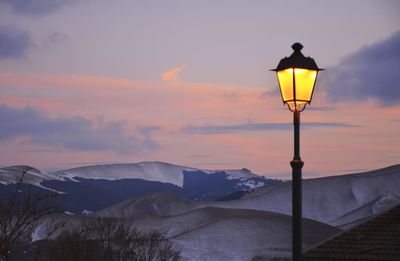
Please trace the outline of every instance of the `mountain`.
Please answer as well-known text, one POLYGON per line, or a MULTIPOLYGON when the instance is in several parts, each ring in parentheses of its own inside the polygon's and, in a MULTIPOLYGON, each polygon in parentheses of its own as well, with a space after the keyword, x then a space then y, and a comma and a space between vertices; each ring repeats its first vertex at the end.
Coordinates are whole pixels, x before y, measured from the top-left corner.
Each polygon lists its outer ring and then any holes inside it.
MULTIPOLYGON (((368 172, 303 180, 303 216, 318 221, 335 226, 349 227, 352 223, 365 218, 382 212, 390 207, 400 203, 400 165, 393 166, 368 172)), ((256 189, 252 192, 246 194, 243 198, 236 200, 224 202, 213 202, 212 205, 233 208, 255 209, 287 214, 291 214, 291 182, 286 182, 273 186, 261 187, 256 189)))
MULTIPOLYGON (((0 169, 0 187, 4 186, 3 191, 0 195, 0 199, 5 197, 15 189, 15 183, 22 174, 26 172, 23 182, 34 186, 35 190, 45 193, 57 192, 59 205, 66 211, 74 213, 93 212, 129 198, 152 192, 170 192, 187 199, 205 201, 215 200, 239 191, 249 191, 257 187, 272 184, 281 182, 259 176, 247 169, 231 170, 203 170, 160 162, 140 162, 142 163, 100 165, 80 167, 47 173, 28 166, 13 166, 0 169)), ((23 185, 21 191, 27 191, 23 185)))
MULTIPOLYGON (((187 260, 223 261, 240 260, 251 260, 257 256, 264 257, 287 258, 291 256, 291 217, 286 215, 256 210, 232 209, 209 207, 199 209, 193 210, 183 214, 166 217, 158 217, 137 219, 133 221, 132 226, 145 230, 152 230, 157 229, 163 233, 178 247, 182 249, 182 256, 187 260)), ((309 247, 339 232, 339 229, 312 220, 304 219, 303 223, 304 243, 304 248, 309 247)))
POLYGON ((45 189, 52 190, 52 189, 44 187, 41 183, 45 181, 52 180, 65 180, 61 177, 44 172, 42 172, 38 169, 25 165, 17 165, 13 166, 0 168, 0 184, 4 185, 15 184, 20 181, 21 178, 23 178, 22 182, 26 184, 34 185, 34 186, 45 189))
MULTIPOLYGON (((147 182, 161 184, 157 192, 142 193, 116 202, 87 216, 72 216, 64 215, 59 219, 71 222, 66 228, 76 226, 79 220, 103 217, 126 220, 134 228, 144 231, 157 230, 163 234, 177 247, 181 249, 184 260, 218 260, 222 261, 229 260, 289 260, 291 253, 291 182, 279 182, 249 190, 240 199, 221 201, 191 200, 190 196, 198 199, 198 195, 215 196, 221 187, 225 192, 234 185, 238 188, 258 177, 233 179, 228 179, 229 175, 244 173, 249 176, 247 170, 239 170, 234 174, 228 174, 224 171, 206 171, 191 169, 182 169, 183 180, 182 187, 175 184, 139 179, 127 179, 107 180, 99 178, 98 174, 93 174, 92 178, 82 178, 83 174, 69 174, 57 171, 58 180, 45 180, 39 184, 57 191, 61 189, 53 184, 63 184, 68 192, 59 196, 81 195, 69 200, 78 205, 86 201, 93 203, 92 193, 98 197, 114 195, 116 199, 122 194, 127 195, 131 189, 140 190, 147 182), (186 193, 184 197, 178 193, 186 193), (198 183, 198 190, 194 191, 198 183), (168 190, 175 189, 174 193, 168 190), (72 186, 67 188, 65 184, 72 186), (88 192, 89 187, 93 190, 88 192)), ((368 172, 303 180, 303 247, 307 248, 375 215, 400 202, 400 164, 390 167, 368 172)), ((45 233, 46 226, 40 225, 30 234, 33 239, 40 240, 45 233)), ((240 193, 241 189, 216 199, 240 193)), ((108 198, 100 198, 101 203, 108 198)), ((180 174, 174 176, 175 182, 180 174)))
MULTIPOLYGON (((291 182, 287 182, 260 187, 246 194, 238 200, 205 202, 191 201, 171 194, 161 193, 151 193, 129 199, 94 213, 92 217, 100 216, 107 217, 121 217, 132 220, 132 226, 145 231, 156 229, 166 235, 177 247, 182 249, 182 254, 185 260, 238 260, 290 260, 291 252, 291 182)), ((390 167, 369 172, 303 180, 303 248, 308 248, 331 237, 337 233, 384 211, 392 206, 400 203, 400 164, 390 167)))
MULTIPOLYGON (((303 217, 338 227, 346 228, 356 224, 364 219, 381 212, 400 202, 400 164, 386 168, 362 173, 303 180, 303 217)), ((236 200, 204 202, 187 202, 177 197, 156 193, 130 199, 97 212, 98 215, 131 217, 142 216, 166 216, 188 212, 198 208, 210 207, 259 210, 291 215, 291 182, 285 182, 258 188, 246 194, 241 198, 236 200), (142 204, 149 207, 144 208, 142 204)))
POLYGON ((208 205, 198 201, 191 201, 180 197, 170 193, 161 193, 149 193, 123 201, 101 210, 94 213, 95 216, 108 217, 140 218, 170 216, 178 215, 184 213, 207 206, 208 205))
MULTIPOLYGON (((128 222, 132 231, 136 229, 142 232, 159 231, 173 244, 176 249, 180 249, 183 260, 225 261, 264 260, 288 260, 291 255, 291 216, 264 211, 244 209, 231 209, 211 207, 204 207, 191 210, 185 213, 166 216, 155 215, 151 216, 145 216, 125 217, 124 220, 128 222)), ((313 220, 303 219, 303 248, 308 248, 340 232, 340 229, 313 220)), ((63 215, 56 220, 64 225, 62 230, 67 230, 79 227, 79 221, 83 219, 89 222, 92 219, 97 220, 97 215, 90 215, 85 217, 74 215, 63 215)), ((44 223, 32 231, 32 239, 39 240, 47 234, 47 227, 44 223)), ((161 200, 163 195, 160 193, 156 199, 161 200)), ((126 204, 118 206, 121 208, 130 206, 126 204)), ((175 202, 177 197, 168 197, 175 202)), ((173 210, 167 206, 168 211, 173 210)), ((130 202, 134 204, 139 202, 130 202)))
POLYGON ((135 179, 140 179, 149 181, 153 181, 172 184, 183 188, 184 177, 183 172, 186 171, 191 171, 195 169, 191 168, 161 162, 140 162, 142 163, 130 164, 118 164, 100 165, 80 167, 53 172, 55 175, 64 177, 77 182, 76 178, 81 178, 97 180, 101 179, 108 180, 135 179))

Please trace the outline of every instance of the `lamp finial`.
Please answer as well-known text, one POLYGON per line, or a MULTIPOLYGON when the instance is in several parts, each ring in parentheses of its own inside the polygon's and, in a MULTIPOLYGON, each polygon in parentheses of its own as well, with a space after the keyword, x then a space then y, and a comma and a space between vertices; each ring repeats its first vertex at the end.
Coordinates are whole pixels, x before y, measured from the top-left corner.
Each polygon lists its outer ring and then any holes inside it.
POLYGON ((300 43, 297 42, 295 43, 291 46, 294 51, 296 52, 300 52, 303 47, 304 46, 300 43))

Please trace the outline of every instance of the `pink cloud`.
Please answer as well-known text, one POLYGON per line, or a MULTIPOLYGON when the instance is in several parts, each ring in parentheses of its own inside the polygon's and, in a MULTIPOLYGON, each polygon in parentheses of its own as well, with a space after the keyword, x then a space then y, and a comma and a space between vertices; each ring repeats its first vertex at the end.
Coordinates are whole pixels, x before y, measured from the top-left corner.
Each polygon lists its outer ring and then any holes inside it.
POLYGON ((185 65, 183 65, 176 67, 164 72, 161 76, 162 80, 169 82, 176 81, 180 79, 180 75, 179 74, 187 67, 186 63, 185 65))

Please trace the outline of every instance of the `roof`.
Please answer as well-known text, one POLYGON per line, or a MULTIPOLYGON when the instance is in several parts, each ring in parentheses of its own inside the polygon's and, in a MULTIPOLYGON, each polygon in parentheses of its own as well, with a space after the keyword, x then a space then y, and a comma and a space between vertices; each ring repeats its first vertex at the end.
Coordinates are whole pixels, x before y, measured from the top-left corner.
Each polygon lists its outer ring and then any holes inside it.
POLYGON ((400 261, 400 204, 388 211, 375 217, 356 227, 346 231, 322 243, 313 249, 304 254, 304 260, 315 261, 400 261))

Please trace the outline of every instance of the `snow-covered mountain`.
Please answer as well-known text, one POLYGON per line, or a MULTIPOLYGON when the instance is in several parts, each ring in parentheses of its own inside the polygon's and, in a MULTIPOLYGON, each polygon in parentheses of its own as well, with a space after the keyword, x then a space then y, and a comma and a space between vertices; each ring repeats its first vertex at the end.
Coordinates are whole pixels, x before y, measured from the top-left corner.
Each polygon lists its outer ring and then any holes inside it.
POLYGON ((23 183, 31 184, 36 186, 40 186, 40 183, 46 180, 53 180, 58 178, 44 172, 42 172, 38 169, 25 165, 18 165, 14 166, 0 168, 0 184, 6 185, 10 184, 14 184, 20 181, 23 176, 23 183))
MULTIPOLYGON (((332 225, 345 227, 356 221, 382 212, 390 207, 400 203, 400 165, 397 165, 385 168, 368 172, 312 179, 307 179, 303 181, 303 213, 304 217, 308 218, 332 225)), ((291 214, 291 183, 287 182, 275 186, 258 188, 251 193, 246 194, 243 198, 221 204, 215 203, 216 207, 220 205, 224 207, 252 209, 270 211, 285 214, 291 214)))
MULTIPOLYGON (((125 179, 141 179, 149 181, 155 181, 173 184, 180 187, 184 187, 184 172, 188 172, 188 173, 200 171, 209 175, 215 174, 219 172, 223 172, 227 175, 226 177, 231 180, 236 179, 246 181, 252 178, 260 177, 246 169, 232 170, 205 170, 171 164, 163 162, 158 162, 146 162, 127 164, 118 164, 100 165, 80 167, 53 172, 57 176, 72 179, 79 177, 87 179, 104 179, 108 180, 125 179)), ((250 185, 250 187, 262 186, 264 184, 258 184, 250 185)))
POLYGON ((40 188, 49 190, 54 191, 58 193, 62 193, 49 188, 42 186, 42 182, 46 181, 55 180, 63 181, 65 178, 43 172, 38 169, 25 165, 17 165, 8 167, 0 168, 0 184, 5 185, 14 184, 18 183, 22 179, 22 183, 33 185, 40 188))
MULTIPOLYGON (((289 260, 291 253, 291 216, 263 211, 243 209, 231 209, 211 207, 205 207, 177 215, 137 217, 133 218, 126 217, 123 221, 128 222, 132 230, 136 229, 143 232, 150 232, 156 230, 166 236, 176 249, 180 249, 184 261, 217 261, 280 260, 289 260)), ((303 219, 303 248, 305 249, 341 231, 340 229, 312 220, 303 219)), ((93 215, 84 217, 73 215, 63 215, 57 219, 63 226, 62 230, 52 235, 52 239, 56 237, 64 230, 78 229, 82 220, 98 219, 93 215)), ((48 232, 46 222, 52 223, 50 219, 43 222, 32 231, 31 238, 36 241, 45 237, 48 232)))
POLYGON ((203 207, 207 207, 208 204, 197 201, 193 201, 185 199, 170 193, 147 193, 147 194, 129 199, 118 203, 96 212, 94 215, 104 217, 114 217, 135 218, 152 217, 173 216, 189 212, 193 210, 202 208, 203 207))
MULTIPOLYGON (((340 227, 348 227, 359 221, 381 212, 400 202, 400 164, 386 168, 363 173, 303 180, 303 216, 324 223, 340 227)), ((205 202, 183 202, 180 198, 158 194, 151 194, 131 199, 97 212, 98 215, 131 217, 142 216, 167 216, 175 214, 180 214, 208 206, 223 208, 259 210, 291 215, 291 182, 286 182, 258 188, 238 200, 205 202)))
MULTIPOLYGON (((100 216, 105 217, 120 217, 132 219, 132 226, 145 230, 158 230, 163 233, 182 250, 182 254, 185 260, 225 261, 236 260, 290 260, 291 250, 291 183, 287 182, 274 185, 260 187, 237 200, 205 202, 191 201, 170 194, 160 193, 152 193, 129 199, 94 213, 92 217, 100 216)), ((309 248, 317 243, 330 237, 344 228, 348 228, 386 210, 391 207, 400 203, 400 165, 390 167, 370 172, 303 180, 303 241, 303 248, 309 248)))
MULTIPOLYGON (((132 225, 134 227, 150 231, 156 229, 164 234, 178 247, 182 249, 182 255, 186 260, 225 261, 234 261, 251 260, 257 257, 285 257, 287 258, 291 256, 291 217, 286 215, 269 212, 253 210, 217 208, 213 207, 200 208, 183 214, 165 217, 142 218, 133 220, 132 225)), ((304 238, 303 247, 307 248, 341 231, 340 230, 325 224, 306 219, 303 222, 303 228, 304 238)))
MULTIPOLYGON (((114 180, 99 179, 98 173, 86 180, 80 170, 69 175, 67 171, 57 173, 59 180, 46 180, 40 184, 57 190, 62 183, 67 192, 61 196, 77 204, 87 201, 93 203, 92 195, 96 195, 97 200, 103 201, 120 193, 124 194, 124 190, 139 189, 147 184, 161 184, 154 193, 142 193, 130 198, 125 198, 90 215, 85 218, 110 217, 127 219, 133 228, 146 231, 157 230, 166 235, 168 239, 181 249, 184 260, 226 261, 259 260, 289 260, 291 253, 291 182, 281 182, 251 190, 240 199, 225 201, 209 201, 189 200, 190 196, 183 197, 178 193, 193 193, 194 186, 204 194, 210 193, 210 188, 216 191, 224 188, 221 184, 235 184, 239 186, 253 179, 228 179, 229 175, 223 171, 209 172, 186 168, 182 170, 183 180, 183 187, 169 183, 125 178, 114 180), (67 198, 69 194, 75 197, 67 198), (168 190, 175 190, 173 194, 168 190), (216 188, 211 186, 217 184, 216 188), (205 193, 204 187, 208 189, 205 193)), ((303 222, 304 238, 303 247, 307 248, 355 224, 383 211, 392 206, 400 203, 400 164, 371 172, 303 180, 303 222)), ((64 215, 61 219, 70 221, 72 227, 85 217, 64 215)), ((35 239, 40 239, 45 226, 40 226, 31 233, 35 239)))
POLYGON ((254 178, 263 178, 253 173, 249 170, 244 168, 237 170, 207 170, 181 166, 163 162, 151 161, 145 162, 126 164, 116 164, 98 165, 79 167, 51 172, 45 172, 29 166, 21 165, 0 168, 0 184, 5 185, 15 183, 24 171, 27 172, 24 178, 23 183, 39 186, 42 182, 51 180, 72 181, 78 181, 74 178, 114 180, 127 179, 140 179, 150 181, 155 181, 165 183, 169 183, 180 187, 184 187, 184 173, 192 173, 201 172, 210 175, 221 173, 225 174, 227 180, 241 180, 243 185, 252 188, 263 186, 263 182, 256 182, 251 180, 254 178))
POLYGON ((88 179, 104 179, 108 180, 129 179, 141 179, 149 181, 154 181, 173 184, 180 187, 184 187, 184 173, 193 173, 200 172, 211 175, 223 172, 226 174, 226 178, 230 180, 241 180, 243 185, 249 188, 254 188, 258 186, 264 186, 263 182, 256 183, 251 181, 252 178, 260 178, 247 169, 231 170, 205 170, 171 164, 163 162, 150 161, 146 162, 127 164, 118 164, 100 165, 80 167, 58 171, 54 173, 57 176, 71 179, 72 180, 77 177, 88 179))
POLYGON ((75 180, 75 178, 96 179, 114 180, 127 179, 140 179, 150 181, 155 181, 165 183, 169 183, 183 188, 183 183, 184 179, 183 175, 183 171, 191 171, 195 169, 191 168, 160 162, 140 162, 142 163, 126 164, 119 164, 99 165, 80 167, 58 171, 54 173, 55 175, 70 179, 71 180, 75 180))
POLYGON ((228 197, 237 192, 249 191, 257 187, 280 182, 259 176, 246 169, 232 170, 204 170, 159 162, 140 162, 142 163, 100 165, 80 167, 47 173, 27 166, 14 166, 0 169, 0 184, 6 186, 6 190, 11 192, 15 183, 22 174, 26 172, 23 182, 34 186, 40 190, 53 191, 59 193, 58 202, 67 211, 75 213, 82 213, 82 211, 95 211, 129 198, 151 192, 170 192, 188 199, 199 200, 215 200, 228 197))

